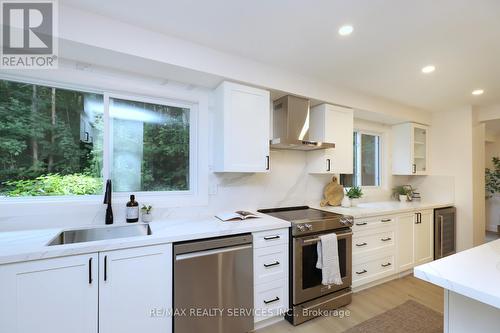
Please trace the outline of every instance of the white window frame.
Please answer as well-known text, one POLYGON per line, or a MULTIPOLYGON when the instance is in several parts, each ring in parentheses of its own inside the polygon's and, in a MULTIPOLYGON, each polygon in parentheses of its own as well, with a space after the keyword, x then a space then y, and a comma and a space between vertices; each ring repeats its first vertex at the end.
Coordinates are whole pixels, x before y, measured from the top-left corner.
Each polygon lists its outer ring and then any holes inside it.
POLYGON ((354 179, 357 181, 355 185, 367 189, 381 189, 383 182, 383 174, 382 176, 383 164, 382 166, 383 160, 382 158, 383 154, 383 134, 377 132, 365 130, 358 129, 354 129, 354 133, 356 133, 356 139, 354 143, 356 146, 356 164, 354 170, 356 171, 354 179), (378 161, 376 168, 377 185, 362 185, 362 176, 361 171, 362 161, 361 142, 362 134, 374 136, 378 137, 378 144, 377 155, 376 157, 378 161))
MULTIPOLYGON (((129 196, 132 192, 139 198, 144 198, 143 202, 159 207, 175 207, 204 204, 208 202, 208 191, 201 190, 208 181, 201 174, 200 166, 209 162, 199 160, 200 129, 199 125, 201 116, 199 110, 201 103, 206 104, 207 102, 194 95, 192 98, 176 97, 174 93, 164 97, 156 95, 151 96, 134 94, 127 91, 115 91, 96 88, 89 85, 79 85, 63 83, 57 80, 48 80, 0 73, 0 79, 21 83, 32 84, 56 88, 103 95, 104 118, 103 167, 103 186, 110 175, 110 139, 109 98, 118 98, 133 101, 188 108, 190 113, 190 132, 189 173, 190 177, 189 190, 181 191, 147 191, 125 192, 113 192, 114 202, 118 204, 128 201, 129 196)), ((93 205, 97 203, 102 203, 102 195, 40 196, 14 197, 0 197, 0 203, 13 204, 25 204, 73 202, 93 205)), ((90 76, 87 81, 93 82, 90 76)))

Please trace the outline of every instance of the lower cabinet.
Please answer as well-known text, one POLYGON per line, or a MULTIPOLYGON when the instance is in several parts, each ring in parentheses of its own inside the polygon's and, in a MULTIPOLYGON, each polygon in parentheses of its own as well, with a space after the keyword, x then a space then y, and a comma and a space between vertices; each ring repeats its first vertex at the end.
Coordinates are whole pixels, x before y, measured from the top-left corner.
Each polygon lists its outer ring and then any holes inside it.
POLYGON ((149 333, 172 333, 171 317, 167 316, 172 304, 172 244, 136 248, 10 264, 0 266, 0 332, 19 333, 98 333, 123 333, 145 331, 149 333))
POLYGON ((171 309, 172 299, 172 245, 168 244, 104 252, 99 253, 100 276, 99 283, 99 333, 134 333, 139 332, 158 333, 171 332, 171 318, 165 313, 171 309))
POLYGON ((425 210, 425 211, 416 212, 415 219, 415 265, 419 265, 433 260, 434 256, 433 235, 434 230, 433 225, 433 210, 425 210))
POLYGON ((253 233, 254 245, 254 304, 255 314, 254 319, 256 326, 261 325, 263 321, 285 313, 288 308, 288 263, 289 259, 288 248, 288 229, 273 230, 253 233))
POLYGON ((412 268, 414 265, 414 252, 415 242, 414 238, 415 213, 410 213, 408 214, 400 215, 397 219, 399 240, 398 245, 398 265, 399 271, 405 271, 412 268))
POLYGON ((98 333, 98 254, 89 254, 11 264, 0 265, 0 332, 11 333, 98 333))
POLYGON ((397 273, 408 271, 416 266, 433 260, 433 210, 421 210, 402 214, 374 217, 362 219, 356 219, 353 228, 353 284, 354 288, 388 277, 397 273))

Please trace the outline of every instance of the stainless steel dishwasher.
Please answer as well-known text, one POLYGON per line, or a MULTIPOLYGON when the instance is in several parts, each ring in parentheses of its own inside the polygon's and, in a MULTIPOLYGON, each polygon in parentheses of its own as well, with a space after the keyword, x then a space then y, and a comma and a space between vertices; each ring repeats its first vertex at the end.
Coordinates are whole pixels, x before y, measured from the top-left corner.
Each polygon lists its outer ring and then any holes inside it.
POLYGON ((245 333, 253 330, 253 261, 252 234, 185 242, 174 244, 174 311, 174 333, 245 333))

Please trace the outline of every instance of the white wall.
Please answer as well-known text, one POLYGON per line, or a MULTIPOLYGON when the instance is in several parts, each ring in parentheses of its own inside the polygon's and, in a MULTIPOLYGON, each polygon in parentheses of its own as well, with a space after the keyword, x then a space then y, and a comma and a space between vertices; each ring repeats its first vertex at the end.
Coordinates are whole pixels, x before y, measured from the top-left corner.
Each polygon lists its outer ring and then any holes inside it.
MULTIPOLYGON (((494 196, 486 200, 486 226, 487 230, 493 231, 497 231, 497 225, 500 225, 500 194, 495 194, 494 196)), ((485 143, 485 168, 493 168, 492 157, 500 157, 500 135, 496 136, 492 135, 491 141, 485 143)))
MULTIPOLYGON (((479 164, 473 160, 481 154, 480 139, 484 147, 484 129, 477 128, 477 119, 472 107, 464 107, 455 110, 433 114, 431 133, 430 158, 431 163, 430 169, 433 176, 442 176, 453 177, 454 187, 454 198, 457 209, 457 250, 463 250, 479 244, 484 239, 484 190, 482 196, 477 194, 481 185, 479 177, 481 165, 483 158, 479 164), (481 212, 481 203, 483 207, 481 212)), ((435 184, 437 189, 439 184, 435 184)))

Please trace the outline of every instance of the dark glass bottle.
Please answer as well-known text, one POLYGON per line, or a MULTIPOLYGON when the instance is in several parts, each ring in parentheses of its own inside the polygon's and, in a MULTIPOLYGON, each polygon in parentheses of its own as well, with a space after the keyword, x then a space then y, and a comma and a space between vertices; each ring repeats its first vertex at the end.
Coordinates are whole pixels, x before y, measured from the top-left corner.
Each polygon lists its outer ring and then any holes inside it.
POLYGON ((139 204, 136 200, 135 202, 135 197, 136 196, 132 195, 130 196, 130 200, 126 205, 126 221, 127 223, 131 223, 138 222, 139 218, 139 204))

